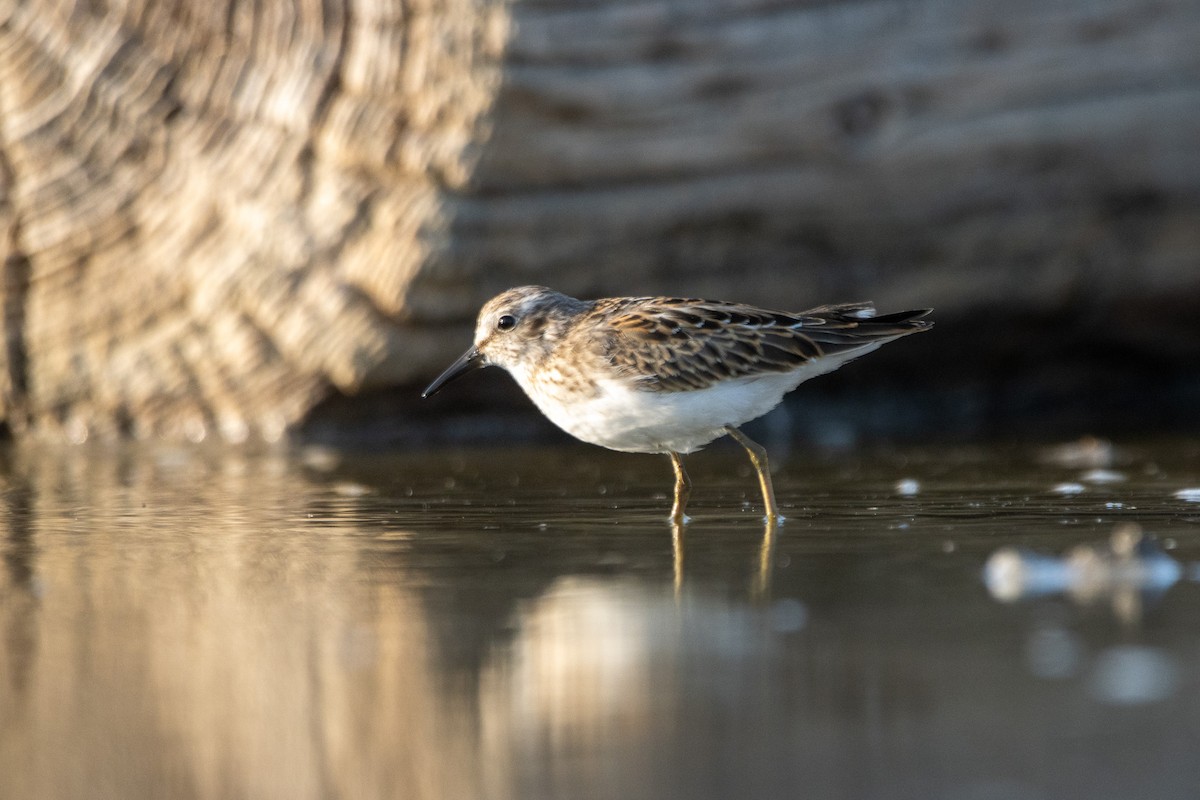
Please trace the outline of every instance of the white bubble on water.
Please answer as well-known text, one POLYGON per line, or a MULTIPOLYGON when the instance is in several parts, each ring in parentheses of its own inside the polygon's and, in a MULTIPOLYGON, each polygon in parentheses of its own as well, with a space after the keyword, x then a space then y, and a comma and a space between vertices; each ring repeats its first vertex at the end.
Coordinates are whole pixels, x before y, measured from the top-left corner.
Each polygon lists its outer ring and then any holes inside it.
POLYGON ((1099 484, 1109 484, 1123 482, 1127 479, 1125 474, 1111 470, 1098 468, 1090 470, 1081 476, 1081 480, 1088 483, 1099 484))

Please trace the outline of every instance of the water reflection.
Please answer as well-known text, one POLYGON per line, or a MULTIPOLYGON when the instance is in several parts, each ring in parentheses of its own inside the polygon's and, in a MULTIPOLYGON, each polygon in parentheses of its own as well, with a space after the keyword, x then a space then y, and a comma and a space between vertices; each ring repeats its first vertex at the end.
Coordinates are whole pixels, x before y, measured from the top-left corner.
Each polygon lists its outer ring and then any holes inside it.
POLYGON ((239 797, 422 796, 422 785, 471 797, 477 783, 460 765, 473 762, 466 718, 443 713, 436 673, 412 654, 427 652, 429 635, 418 597, 394 585, 363 583, 354 538, 361 531, 357 519, 316 512, 324 497, 302 485, 283 459, 163 452, 113 459, 72 455, 26 461, 6 492, 9 547, 5 551, 8 568, 0 584, 1 675, 0 794, 6 797, 239 797), (369 714, 372 708, 404 709, 402 714, 369 714), (299 528, 306 516, 320 521, 299 528))
POLYGON ((515 639, 491 655, 480 682, 481 729, 488 745, 485 761, 510 765, 509 784, 521 787, 519 797, 570 797, 572 787, 588 786, 600 797, 710 796, 712 782, 724 775, 759 775, 756 784, 774 784, 772 760, 786 753, 783 744, 756 753, 747 740, 729 753, 704 752, 715 743, 685 733, 692 725, 739 730, 763 711, 762 701, 773 694, 770 666, 786 646, 767 614, 747 608, 736 609, 704 597, 685 595, 681 606, 664 593, 636 583, 607 579, 563 578, 517 612, 515 639), (716 692, 720 707, 701 714, 686 698, 695 691, 716 692), (702 746, 700 752, 688 754, 684 741, 702 746))
POLYGON ((1141 621, 1145 602, 1158 598, 1183 577, 1184 567, 1165 552, 1157 541, 1146 535, 1137 523, 1125 523, 1116 527, 1107 542, 1076 545, 1061 557, 1054 556, 1008 546, 1000 548, 989 557, 984 570, 985 581, 993 596, 1004 602, 1045 595, 1065 594, 1084 606, 1107 601, 1117 618, 1130 625, 1141 621))
POLYGON ((1197 592, 1181 583, 1131 631, 1048 597, 1013 606, 993 602, 977 577, 989 553, 1006 544, 1053 553, 1108 532, 1134 505, 1185 561, 1200 553, 1200 524, 1172 492, 1196 481, 1185 459, 1156 455, 1163 468, 1151 478, 1136 470, 1109 495, 1064 498, 1044 491, 1062 476, 1029 453, 1014 464, 995 452, 945 451, 790 465, 775 480, 789 522, 765 528, 742 479, 717 454, 693 471, 705 494, 686 530, 665 525, 663 500, 643 487, 661 484, 660 464, 565 452, 509 460, 482 453, 350 458, 312 452, 129 448, 13 452, 0 472, 0 796, 7 798, 320 798, 795 797, 1134 796, 1151 781, 1157 797, 1194 797, 1200 776, 1191 766, 1191 731, 1200 711, 1195 672, 1197 592))
MULTIPOLYGON (((771 578, 774 568, 774 550, 779 528, 779 521, 771 517, 765 517, 763 524, 763 533, 756 562, 757 566, 751 585, 750 596, 756 599, 762 599, 769 595, 771 578)), ((684 566, 686 555, 686 534, 687 526, 673 516, 669 521, 671 533, 673 566, 673 585, 676 597, 680 597, 684 582, 684 566)))

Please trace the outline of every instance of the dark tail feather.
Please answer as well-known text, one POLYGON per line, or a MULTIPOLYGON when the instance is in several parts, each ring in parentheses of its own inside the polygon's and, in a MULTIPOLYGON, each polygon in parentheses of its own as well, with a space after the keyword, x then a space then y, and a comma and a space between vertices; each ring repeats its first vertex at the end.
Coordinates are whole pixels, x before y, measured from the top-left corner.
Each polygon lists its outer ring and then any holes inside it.
MULTIPOLYGON (((874 317, 865 321, 869 323, 898 324, 907 322, 921 318, 931 313, 933 309, 928 308, 926 309, 921 309, 898 312, 874 317)), ((924 329, 932 326, 932 321, 924 321, 916 324, 916 329, 924 329)))
POLYGON ((822 348, 828 354, 868 344, 874 341, 887 340, 930 329, 934 322, 920 319, 930 313, 933 309, 916 309, 881 315, 874 315, 874 307, 870 302, 825 306, 805 312, 801 315, 805 323, 800 327, 803 333, 822 348))

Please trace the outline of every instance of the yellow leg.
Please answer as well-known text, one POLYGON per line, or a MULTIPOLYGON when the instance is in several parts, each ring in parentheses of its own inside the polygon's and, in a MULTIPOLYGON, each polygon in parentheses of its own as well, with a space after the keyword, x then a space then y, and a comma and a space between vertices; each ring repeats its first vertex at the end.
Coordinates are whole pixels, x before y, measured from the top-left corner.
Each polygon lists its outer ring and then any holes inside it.
POLYGON ((765 448, 750 439, 733 426, 725 426, 726 432, 746 449, 750 459, 758 474, 765 505, 765 515, 768 522, 782 522, 785 518, 779 513, 775 498, 772 483, 768 467, 767 454, 765 448))
POLYGON ((669 452, 675 476, 674 501, 670 519, 674 524, 681 525, 689 521, 684 511, 692 489, 692 484, 684 468, 681 456, 675 452, 669 452))

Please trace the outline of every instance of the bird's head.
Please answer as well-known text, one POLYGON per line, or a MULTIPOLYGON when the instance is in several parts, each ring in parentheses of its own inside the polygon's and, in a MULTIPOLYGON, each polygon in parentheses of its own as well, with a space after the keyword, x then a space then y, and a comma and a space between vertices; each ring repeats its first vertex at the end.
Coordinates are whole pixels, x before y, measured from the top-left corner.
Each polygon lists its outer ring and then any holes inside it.
POLYGON ((532 366, 540 362, 564 333, 570 321, 590 304, 541 286, 524 286, 508 290, 492 298, 481 308, 476 325, 473 345, 424 391, 422 397, 429 397, 447 383, 472 368, 495 364, 511 371, 532 366))

